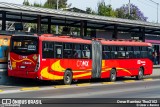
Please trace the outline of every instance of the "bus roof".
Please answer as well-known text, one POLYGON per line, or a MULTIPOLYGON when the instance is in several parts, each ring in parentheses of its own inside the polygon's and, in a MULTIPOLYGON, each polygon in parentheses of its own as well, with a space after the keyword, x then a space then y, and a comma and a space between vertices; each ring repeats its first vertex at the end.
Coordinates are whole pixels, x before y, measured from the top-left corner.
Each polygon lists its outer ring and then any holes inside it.
MULTIPOLYGON (((66 36, 56 36, 52 34, 42 34, 41 36, 33 35, 25 35, 23 36, 36 37, 40 37, 38 38, 42 41, 51 41, 60 42, 75 43, 81 43, 90 44, 92 43, 92 39, 89 40, 81 38, 66 36)), ((112 45, 127 46, 152 46, 152 45, 151 43, 141 42, 136 41, 132 41, 122 40, 124 41, 120 40, 122 41, 114 40, 110 41, 112 40, 105 40, 101 39, 103 40, 98 40, 96 41, 100 41, 102 45, 112 45)), ((21 36, 19 35, 14 35, 17 36, 21 36)))
POLYGON ((76 38, 75 36, 75 38, 68 36, 51 36, 53 37, 49 36, 47 37, 45 36, 40 36, 39 39, 43 41, 50 41, 61 42, 74 43, 80 43, 91 44, 92 42, 92 40, 89 40, 81 38, 76 38))
MULTIPOLYGON (((52 41, 62 42, 75 43, 82 43, 91 44, 92 40, 89 40, 81 38, 75 38, 68 36, 53 36, 44 34, 43 36, 42 34, 41 38, 40 36, 41 40, 52 41)), ((101 45, 112 45, 127 46, 152 46, 151 43, 140 42, 134 41, 129 41, 125 40, 121 41, 113 41, 105 40, 101 40, 99 41, 103 44, 101 45)))
POLYGON ((153 44, 144 42, 130 41, 111 41, 101 40, 102 45, 113 45, 126 46, 153 46, 151 45, 153 44))

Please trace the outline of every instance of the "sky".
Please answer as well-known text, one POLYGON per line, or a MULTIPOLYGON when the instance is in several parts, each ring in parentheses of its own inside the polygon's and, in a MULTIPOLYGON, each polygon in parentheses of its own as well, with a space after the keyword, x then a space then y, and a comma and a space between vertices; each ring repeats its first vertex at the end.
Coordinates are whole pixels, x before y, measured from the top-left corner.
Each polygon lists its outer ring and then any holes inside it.
MULTIPOLYGON (((157 5, 149 0, 129 0, 132 1, 130 2, 134 4, 143 12, 145 17, 148 17, 148 21, 153 22, 157 22, 157 5)), ((70 4, 71 2, 72 6, 70 7, 76 7, 81 9, 84 10, 87 8, 85 7, 90 7, 94 10, 98 9, 97 8, 97 3, 102 0, 68 0, 68 4, 70 4)), ((126 4, 130 1, 128 0, 103 0, 107 3, 105 4, 111 4, 114 9, 121 7, 124 4, 126 4)), ((10 0, 4 1, 6 0, 0 0, 0 2, 6 2, 11 3, 22 4, 23 2, 23 0, 10 0)), ((32 3, 36 2, 39 3, 43 3, 47 0, 27 0, 32 3)), ((160 1, 160 0, 152 0, 154 1, 160 4, 160 1)), ((158 19, 160 24, 160 13, 159 15, 159 18, 158 19)), ((159 14, 160 12, 160 5, 159 6, 159 14)))

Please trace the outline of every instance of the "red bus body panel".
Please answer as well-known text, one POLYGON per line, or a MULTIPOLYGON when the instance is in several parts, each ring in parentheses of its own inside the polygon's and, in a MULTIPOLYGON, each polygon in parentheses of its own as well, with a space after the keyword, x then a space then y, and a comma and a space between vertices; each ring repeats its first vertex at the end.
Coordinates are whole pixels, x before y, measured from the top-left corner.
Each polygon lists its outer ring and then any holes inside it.
POLYGON ((106 78, 110 77, 110 71, 112 68, 116 68, 117 73, 117 77, 130 76, 134 76, 138 75, 138 71, 140 67, 144 67, 144 75, 148 75, 152 74, 152 70, 153 68, 152 61, 148 59, 120 59, 114 60, 114 59, 112 60, 103 60, 102 63, 102 73, 101 78, 106 78))
POLYGON ((42 66, 42 68, 39 75, 42 78, 40 79, 51 80, 62 80, 63 78, 64 73, 66 69, 71 69, 73 73, 73 79, 89 79, 91 78, 92 62, 91 60, 83 59, 85 60, 78 59, 80 60, 74 59, 66 59, 62 60, 58 59, 54 60, 55 59, 51 60, 47 59, 42 61, 44 63, 40 66, 42 66), (83 65, 83 62, 87 62, 87 63, 83 65))
MULTIPOLYGON (((52 37, 47 37, 41 36, 39 38, 39 54, 34 54, 26 56, 17 55, 17 54, 10 52, 10 59, 12 67, 12 70, 8 69, 8 75, 11 76, 19 77, 24 78, 32 78, 36 79, 37 78, 43 80, 62 80, 66 69, 70 69, 73 73, 73 79, 91 79, 92 77, 92 59, 57 59, 53 58, 53 59, 48 58, 44 59, 42 57, 42 41, 50 41, 61 42, 72 43, 91 44, 93 40, 87 40, 75 38, 52 37), (34 71, 38 60, 38 57, 40 57, 40 66, 38 71, 34 71), (24 65, 27 68, 23 68, 24 65)), ((138 71, 140 67, 144 67, 144 75, 148 75, 152 74, 153 65, 151 60, 150 60, 146 58, 142 59, 116 59, 102 60, 101 78, 109 78, 110 76, 110 69, 115 68, 117 72, 117 77, 130 76, 134 76, 138 75, 138 71)), ((102 45, 115 45, 134 46, 151 46, 150 44, 146 43, 137 42, 107 41, 101 40, 103 41, 100 41, 102 45)))
POLYGON ((37 76, 37 72, 35 72, 35 70, 38 58, 38 54, 27 55, 25 56, 19 55, 11 52, 9 53, 10 55, 10 61, 12 66, 12 70, 8 69, 8 75, 11 76, 26 78, 36 78, 37 76))

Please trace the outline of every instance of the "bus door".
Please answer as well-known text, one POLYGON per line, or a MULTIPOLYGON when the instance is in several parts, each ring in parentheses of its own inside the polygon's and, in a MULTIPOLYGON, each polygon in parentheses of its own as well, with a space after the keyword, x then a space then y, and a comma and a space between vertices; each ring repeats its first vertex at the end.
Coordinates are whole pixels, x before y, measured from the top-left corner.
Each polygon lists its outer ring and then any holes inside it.
POLYGON ((62 55, 63 51, 62 53, 63 48, 61 43, 55 43, 55 48, 54 46, 55 50, 55 53, 56 51, 55 56, 56 58, 61 59, 62 57, 62 55))
POLYGON ((53 67, 52 70, 61 72, 61 67, 62 66, 60 62, 62 62, 63 60, 61 60, 63 56, 63 46, 62 43, 55 42, 55 44, 54 44, 54 60, 50 62, 52 66, 53 67), (58 63, 55 63, 56 62, 58 61, 58 63), (55 61, 53 62, 53 61, 55 61), (53 64, 54 63, 54 64, 53 64))
POLYGON ((100 42, 96 41, 92 41, 92 78, 100 78, 101 77, 101 73, 102 59, 102 46, 100 42))

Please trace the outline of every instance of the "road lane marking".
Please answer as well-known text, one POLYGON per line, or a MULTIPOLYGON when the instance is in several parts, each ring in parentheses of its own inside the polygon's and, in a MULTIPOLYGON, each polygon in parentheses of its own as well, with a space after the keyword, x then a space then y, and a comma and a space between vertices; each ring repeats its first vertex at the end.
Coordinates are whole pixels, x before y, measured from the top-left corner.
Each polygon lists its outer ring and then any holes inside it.
POLYGON ((90 83, 84 83, 80 84, 76 84, 76 86, 88 86, 92 84, 90 83))
MULTIPOLYGON (((83 87, 87 86, 85 87, 90 86, 94 86, 98 85, 96 86, 101 85, 99 86, 103 85, 107 85, 118 84, 122 84, 126 83, 123 81, 119 81, 121 82, 117 81, 115 82, 101 82, 97 84, 98 83, 93 84, 95 83, 82 83, 70 85, 61 85, 57 86, 59 85, 46 87, 24 87, 11 90, 5 90, 7 89, 2 90, 1 88, 0 93, 1 94, 5 94, 14 93, 18 93, 28 91, 44 90, 53 90, 53 88, 54 86, 54 89, 62 88, 66 88, 64 87, 69 88, 78 88, 78 86, 85 86, 83 87)), ((143 79, 142 81, 136 81, 135 79, 135 82, 142 82, 147 81, 145 82, 150 81, 159 81, 160 79, 149 78, 145 78, 147 79, 143 79)), ((126 81, 130 81, 132 80, 128 80, 126 81)))
POLYGON ((60 86, 56 85, 58 86, 54 86, 54 88, 68 88, 72 86, 70 85, 58 85, 60 86))
POLYGON ((102 84, 114 84, 116 82, 102 82, 102 84))
POLYGON ((37 87, 28 87, 30 88, 26 87, 28 88, 22 88, 19 90, 24 91, 28 91, 39 90, 41 88, 37 87))
POLYGON ((135 82, 135 80, 125 80, 122 82, 129 83, 135 82))
POLYGON ((154 80, 152 78, 148 78, 146 79, 142 79, 145 81, 149 81, 154 80))

